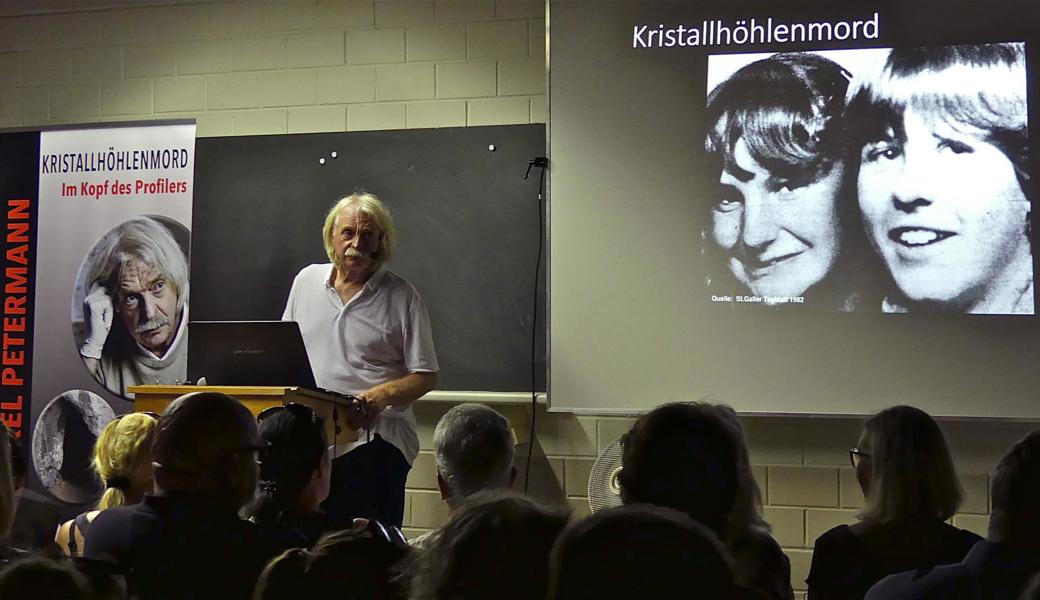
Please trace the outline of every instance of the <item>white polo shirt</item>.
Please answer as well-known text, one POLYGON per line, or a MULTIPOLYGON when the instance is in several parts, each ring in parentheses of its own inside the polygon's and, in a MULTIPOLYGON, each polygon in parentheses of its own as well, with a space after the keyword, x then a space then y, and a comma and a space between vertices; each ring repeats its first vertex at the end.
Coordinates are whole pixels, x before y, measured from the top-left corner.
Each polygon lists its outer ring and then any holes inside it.
MULTIPOLYGON (((439 372, 427 308, 420 295, 410 283, 384 267, 376 271, 354 297, 344 304, 330 282, 333 264, 312 264, 302 270, 294 279, 282 320, 298 321, 318 386, 354 396, 376 385, 402 377, 413 372, 439 372)), ((410 405, 403 408, 389 406, 376 420, 372 430, 399 449, 410 465, 420 451, 414 413, 410 405)))

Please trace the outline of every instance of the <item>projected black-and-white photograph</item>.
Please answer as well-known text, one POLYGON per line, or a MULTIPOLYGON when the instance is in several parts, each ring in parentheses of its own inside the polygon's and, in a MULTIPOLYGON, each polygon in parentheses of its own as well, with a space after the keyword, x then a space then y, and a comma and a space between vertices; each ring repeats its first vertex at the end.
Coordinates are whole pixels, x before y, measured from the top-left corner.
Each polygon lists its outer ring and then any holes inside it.
POLYGON ((1028 158, 1025 50, 1023 42, 972 45, 709 56, 704 149, 711 188, 702 223, 708 292, 713 303, 805 306, 838 311, 1034 314, 1028 158))

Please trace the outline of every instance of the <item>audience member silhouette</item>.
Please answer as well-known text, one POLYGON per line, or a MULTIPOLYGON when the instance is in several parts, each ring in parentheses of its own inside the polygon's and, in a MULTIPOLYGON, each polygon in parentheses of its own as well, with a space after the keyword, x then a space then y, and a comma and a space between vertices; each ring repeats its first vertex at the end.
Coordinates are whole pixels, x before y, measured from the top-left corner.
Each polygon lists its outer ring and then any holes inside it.
POLYGON ((324 598, 329 597, 345 600, 402 600, 407 597, 407 587, 396 581, 395 566, 403 560, 411 550, 401 532, 393 527, 387 527, 374 520, 361 521, 351 529, 325 535, 310 549, 295 548, 284 552, 269 563, 259 578, 253 600, 295 600, 299 598, 324 598))
POLYGON ((249 599, 257 576, 268 556, 253 523, 238 518, 238 511, 251 499, 257 478, 258 433, 252 414, 236 400, 221 393, 202 392, 185 395, 172 402, 161 417, 153 449, 155 492, 146 496, 140 504, 106 510, 96 517, 86 538, 85 557, 110 561, 127 573, 130 581, 143 598, 249 599))
POLYGON ((54 540, 66 555, 81 556, 85 537, 94 519, 101 511, 111 508, 138 503, 153 486, 153 476, 151 451, 158 416, 148 413, 131 413, 112 420, 104 428, 95 443, 91 465, 104 487, 104 491, 94 510, 85 512, 59 526, 54 540))
POLYGON ((250 518, 277 551, 295 547, 309 547, 315 544, 324 532, 335 529, 330 520, 318 507, 329 496, 331 468, 323 419, 317 416, 311 408, 301 404, 291 403, 262 411, 259 416, 259 435, 263 448, 259 453, 259 482, 255 496, 248 510, 250 518))
POLYGON ((981 537, 945 523, 955 513, 962 501, 962 493, 943 434, 933 419, 923 411, 909 406, 895 406, 882 411, 866 420, 856 448, 850 449, 850 457, 865 498, 865 507, 857 524, 836 526, 816 539, 808 581, 808 600, 862 599, 871 586, 887 575, 909 570, 960 561, 981 537))
POLYGON ((991 486, 992 507, 987 538, 973 546, 960 563, 916 570, 888 577, 872 587, 867 596, 868 600, 909 599, 1016 600, 1028 585, 1033 574, 1040 572, 1040 430, 1031 433, 1014 445, 999 461, 991 486))
POLYGON ((410 598, 414 600, 526 600, 545 597, 547 588, 549 554, 554 542, 567 523, 568 512, 562 509, 545 507, 528 498, 504 491, 476 493, 459 506, 419 558, 418 570, 412 583, 410 598))
POLYGON ((94 595, 89 579, 77 570, 66 560, 56 560, 40 556, 33 556, 16 561, 0 573, 0 598, 23 598, 37 600, 59 600, 100 599, 99 595, 94 595))
POLYGON ((735 586, 731 562, 725 549, 712 532, 683 513, 671 509, 650 505, 630 505, 624 507, 604 510, 571 525, 562 533, 552 552, 549 600, 627 600, 633 598, 653 598, 657 600, 696 598, 710 600, 740 597, 735 586))
MULTIPOLYGON (((498 412, 484 405, 473 403, 465 403, 453 407, 442 416, 435 427, 433 441, 437 475, 437 484, 442 499, 452 511, 469 496, 479 492, 510 487, 516 476, 516 470, 513 464, 516 442, 509 421, 498 412)), ((434 534, 436 530, 410 540, 413 546, 423 549, 434 534)))
POLYGON ((736 579, 740 586, 755 590, 763 597, 784 600, 794 598, 790 583, 790 562, 769 534, 769 527, 761 516, 760 492, 752 474, 743 429, 734 411, 730 407, 701 403, 675 403, 661 406, 642 416, 625 436, 620 479, 622 500, 625 504, 647 503, 679 510, 713 531, 736 559, 734 566, 736 579))
POLYGON ((712 405, 692 403, 674 403, 661 406, 639 418, 623 439, 622 470, 618 476, 622 500, 625 504, 645 503, 677 509, 712 530, 720 539, 724 537, 730 514, 734 507, 740 483, 737 462, 738 451, 729 424, 712 405))

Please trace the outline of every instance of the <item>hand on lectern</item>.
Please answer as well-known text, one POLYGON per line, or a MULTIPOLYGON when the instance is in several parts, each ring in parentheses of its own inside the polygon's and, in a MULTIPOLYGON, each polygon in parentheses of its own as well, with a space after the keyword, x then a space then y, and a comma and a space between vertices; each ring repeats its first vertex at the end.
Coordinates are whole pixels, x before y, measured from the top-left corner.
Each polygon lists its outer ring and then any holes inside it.
POLYGON ((364 424, 366 428, 370 427, 375 418, 387 407, 390 399, 389 394, 384 383, 369 389, 358 395, 358 401, 363 404, 364 424))

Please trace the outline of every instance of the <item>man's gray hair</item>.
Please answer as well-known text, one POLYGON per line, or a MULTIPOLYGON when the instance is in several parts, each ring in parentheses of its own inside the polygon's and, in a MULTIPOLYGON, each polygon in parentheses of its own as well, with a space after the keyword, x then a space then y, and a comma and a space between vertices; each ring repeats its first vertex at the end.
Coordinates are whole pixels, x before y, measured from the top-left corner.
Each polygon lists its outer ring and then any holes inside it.
POLYGON ((437 472, 448 487, 449 503, 459 501, 479 491, 509 487, 516 440, 508 420, 500 414, 487 406, 471 403, 465 403, 454 407, 444 414, 436 426, 433 440, 437 472))
POLYGON ((158 272, 174 289, 177 294, 177 309, 182 308, 187 298, 189 272, 185 254, 170 231, 160 222, 150 217, 142 216, 126 220, 110 233, 107 244, 96 259, 87 279, 87 287, 96 282, 105 286, 110 294, 115 294, 118 290, 123 271, 131 259, 136 259, 158 272))

